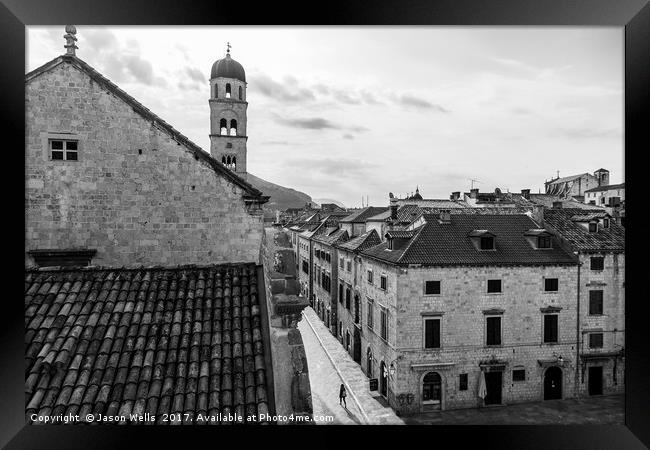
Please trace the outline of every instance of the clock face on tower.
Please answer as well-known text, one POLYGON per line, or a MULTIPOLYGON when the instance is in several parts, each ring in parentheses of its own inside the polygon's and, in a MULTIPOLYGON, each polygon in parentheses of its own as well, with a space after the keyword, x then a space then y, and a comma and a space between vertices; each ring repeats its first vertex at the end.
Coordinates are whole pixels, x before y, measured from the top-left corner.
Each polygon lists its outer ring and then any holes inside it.
POLYGON ((225 57, 216 61, 212 66, 210 80, 210 129, 211 155, 229 169, 241 176, 246 176, 247 138, 247 123, 246 78, 243 66, 232 58, 230 54, 230 43, 225 57))

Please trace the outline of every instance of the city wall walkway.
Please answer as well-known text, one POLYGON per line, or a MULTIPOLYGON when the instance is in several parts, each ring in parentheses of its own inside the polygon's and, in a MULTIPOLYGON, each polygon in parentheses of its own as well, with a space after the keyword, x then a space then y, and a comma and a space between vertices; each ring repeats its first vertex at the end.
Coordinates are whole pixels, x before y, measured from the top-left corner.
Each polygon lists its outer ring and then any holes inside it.
POLYGON ((338 423, 358 423, 362 424, 403 425, 404 421, 396 415, 392 409, 381 404, 371 395, 368 386, 368 379, 359 366, 350 356, 322 322, 311 307, 307 307, 302 314, 304 319, 299 322, 298 327, 303 338, 309 368, 314 414, 330 414, 330 410, 339 413, 335 416, 338 423), (345 384, 348 394, 347 400, 349 421, 340 414, 341 410, 346 411, 338 405, 338 387, 341 383, 345 384), (329 359, 329 364, 322 359, 329 359))

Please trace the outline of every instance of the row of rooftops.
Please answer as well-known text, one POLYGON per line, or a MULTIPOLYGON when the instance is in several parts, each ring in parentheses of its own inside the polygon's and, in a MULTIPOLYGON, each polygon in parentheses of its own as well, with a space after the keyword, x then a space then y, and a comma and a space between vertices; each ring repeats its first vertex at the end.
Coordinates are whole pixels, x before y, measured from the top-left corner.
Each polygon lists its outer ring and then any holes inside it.
POLYGON ((396 208, 396 217, 391 220, 391 208, 367 207, 339 220, 340 224, 365 220, 366 224, 376 221, 387 221, 388 229, 382 237, 374 228, 358 236, 349 236, 348 232, 330 223, 327 227, 318 222, 310 222, 303 225, 294 224, 290 229, 304 238, 393 264, 408 265, 540 265, 576 264, 573 251, 591 252, 595 251, 614 252, 624 252, 624 228, 602 208, 585 208, 565 207, 566 201, 549 208, 517 209, 508 213, 482 208, 460 208, 454 209, 430 208, 407 204, 396 208), (492 237, 494 249, 482 250, 475 240, 484 237, 492 237), (538 237, 551 238, 551 248, 539 248, 535 242, 538 237), (595 232, 583 225, 590 222, 596 224, 595 232), (379 214, 369 215, 378 209, 382 210, 379 214), (538 214, 543 210, 543 218, 538 214))

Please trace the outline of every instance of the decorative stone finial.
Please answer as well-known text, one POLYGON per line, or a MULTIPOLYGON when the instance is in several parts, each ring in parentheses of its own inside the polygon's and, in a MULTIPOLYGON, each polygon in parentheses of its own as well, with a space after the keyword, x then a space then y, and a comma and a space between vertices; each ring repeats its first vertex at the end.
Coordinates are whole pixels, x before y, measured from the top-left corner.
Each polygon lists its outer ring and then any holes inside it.
POLYGON ((231 46, 229 42, 227 42, 227 52, 228 56, 230 54, 230 50, 231 46))
POLYGON ((66 54, 69 55, 75 56, 75 50, 79 48, 74 44, 77 40, 76 35, 75 37, 77 31, 75 25, 66 25, 65 29, 66 33, 63 37, 66 39, 66 43, 63 47, 67 49, 66 54))

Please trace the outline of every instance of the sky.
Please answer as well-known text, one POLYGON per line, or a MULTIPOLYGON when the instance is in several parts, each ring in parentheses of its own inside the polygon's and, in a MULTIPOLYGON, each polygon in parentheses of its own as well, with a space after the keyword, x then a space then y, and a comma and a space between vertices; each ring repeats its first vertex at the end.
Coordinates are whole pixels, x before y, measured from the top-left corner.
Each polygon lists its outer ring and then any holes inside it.
MULTIPOLYGON (((435 26, 365 27, 224 27, 220 26, 104 27, 77 25, 77 55, 205 150, 209 151, 209 77, 212 64, 225 56, 227 41, 232 45, 231 56, 243 65, 248 83, 248 171, 263 179, 305 192, 314 198, 334 199, 349 207, 361 206, 362 197, 377 206, 387 206, 389 191, 400 197, 419 189, 424 198, 448 198, 452 191, 469 191, 472 181, 481 192, 530 190, 544 192, 544 180, 607 168, 611 184, 623 182, 624 33, 622 27, 463 27, 435 26)), ((27 26, 26 73, 64 53, 64 26, 27 26)))

